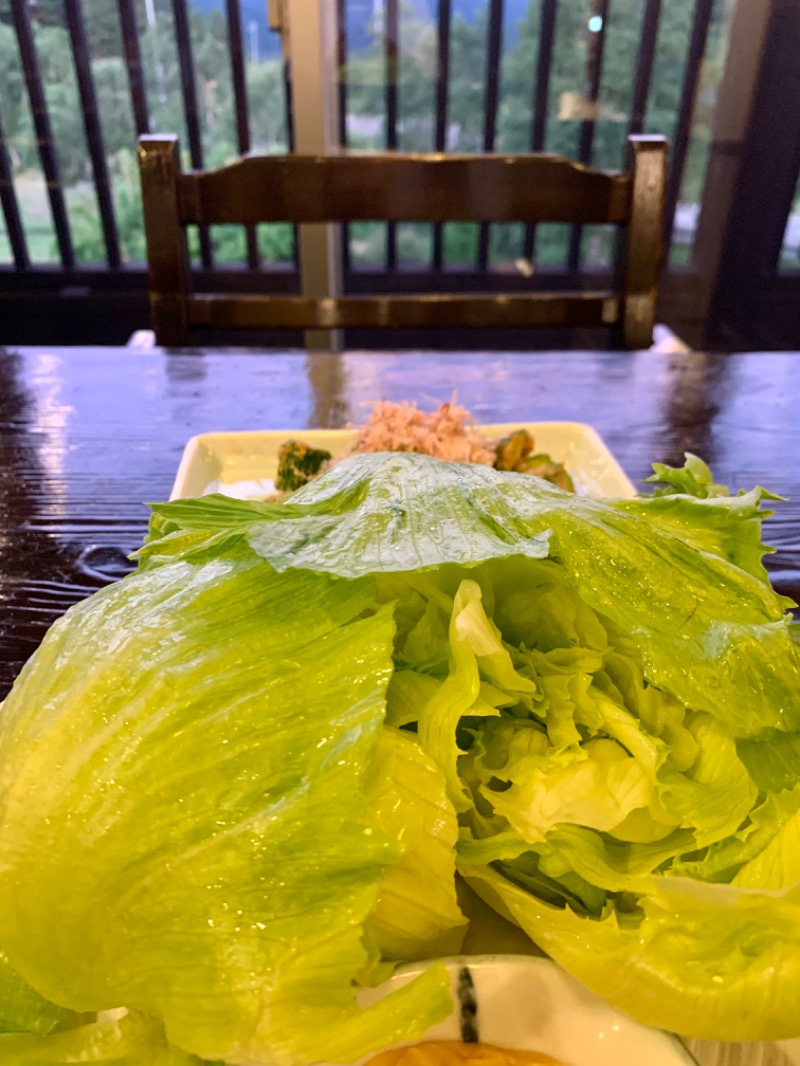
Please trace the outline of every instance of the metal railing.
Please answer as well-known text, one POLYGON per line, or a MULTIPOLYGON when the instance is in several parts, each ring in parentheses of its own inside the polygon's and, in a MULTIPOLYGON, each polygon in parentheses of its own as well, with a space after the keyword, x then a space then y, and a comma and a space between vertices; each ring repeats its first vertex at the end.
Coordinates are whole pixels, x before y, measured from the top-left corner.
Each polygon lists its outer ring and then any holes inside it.
MULTIPOLYGON (((118 209, 103 128, 96 67, 87 32, 85 0, 61 0, 87 146, 89 184, 97 202, 96 226, 102 237, 103 266, 79 261, 51 118, 51 106, 42 71, 30 0, 0 0, 0 19, 12 27, 52 222, 57 264, 38 263, 29 246, 26 218, 17 195, 13 145, 0 98, 0 195, 10 263, 0 268, 3 287, 23 286, 34 274, 40 288, 50 278, 55 288, 79 277, 95 283, 104 271, 119 278, 111 288, 144 291, 144 264, 131 261, 121 246, 118 209)), ((646 128, 663 11, 659 0, 533 0, 527 12, 537 23, 535 42, 530 49, 530 97, 526 142, 515 150, 552 150, 555 108, 554 73, 558 61, 560 21, 580 6, 583 12, 582 71, 573 87, 583 109, 579 117, 568 120, 575 133, 573 156, 585 164, 597 163, 596 135, 610 40, 627 19, 638 23, 629 108, 615 119, 631 134, 646 128)), ((691 22, 679 101, 672 130, 663 130, 671 139, 667 235, 670 239, 691 141, 695 109, 710 35, 727 10, 726 0, 670 0, 684 8, 691 22)), ((363 291, 365 285, 433 288, 445 286, 452 263, 442 224, 432 227, 429 258, 410 264, 400 255, 397 225, 387 225, 382 261, 357 264, 352 239, 344 242, 346 286, 363 291)), ((255 226, 247 227, 238 262, 222 261, 215 251, 215 234, 204 228, 198 233, 196 270, 203 284, 290 291, 297 287, 297 258, 265 263, 255 226)), ((192 37, 193 19, 199 18, 190 0, 160 0, 159 9, 172 20, 183 122, 182 132, 190 166, 200 169, 209 163, 192 37)), ((482 103, 476 147, 488 152, 499 150, 504 74, 509 58, 509 4, 503 0, 487 0, 483 17, 482 103)), ((428 149, 441 152, 450 148, 455 27, 464 17, 458 0, 438 0, 430 25, 432 106, 428 149)), ((405 9, 398 0, 384 0, 381 25, 374 31, 371 49, 383 59, 382 114, 378 114, 387 151, 404 147, 402 62, 405 9)), ((121 38, 131 120, 131 150, 135 135, 154 131, 152 101, 156 88, 148 79, 142 36, 142 0, 114 0, 121 38)), ((230 70, 233 149, 240 154, 259 147, 250 134, 254 108, 275 107, 276 101, 254 100, 249 85, 241 0, 221 0, 230 70)), ((353 11, 345 0, 336 0, 339 19, 338 50, 341 145, 349 147, 348 104, 354 88, 350 72, 359 52, 349 44, 353 11)), ((492 239, 488 223, 478 231, 472 258, 458 263, 466 287, 492 286, 492 239)), ((536 265, 538 233, 533 225, 519 229, 518 260, 532 267, 509 279, 523 287, 533 283, 548 287, 547 270, 536 265)), ((575 228, 565 241, 565 254, 557 272, 578 284, 586 264, 584 235, 575 228)), ((291 149, 291 78, 284 68, 285 146, 291 149)), ((145 0, 151 16, 155 0, 145 0)))

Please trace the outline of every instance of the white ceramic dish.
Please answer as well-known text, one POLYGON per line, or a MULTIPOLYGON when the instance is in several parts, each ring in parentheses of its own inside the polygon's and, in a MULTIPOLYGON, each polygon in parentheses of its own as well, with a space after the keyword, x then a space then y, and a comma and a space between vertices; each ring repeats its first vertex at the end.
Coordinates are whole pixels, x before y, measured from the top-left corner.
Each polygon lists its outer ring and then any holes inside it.
MULTIPOLYGON (((476 1010, 475 1025, 480 1042, 507 1048, 542 1052, 568 1066, 690 1066, 696 1062, 677 1037, 641 1025, 621 1014, 584 988, 550 960, 538 956, 462 956, 448 961, 455 1012, 446 1020, 427 1031, 422 1040, 458 1040, 462 1038, 461 1005, 465 995, 459 991, 461 970, 467 966, 473 988, 476 1010)), ((424 963, 402 968, 385 986, 366 997, 372 999, 408 981, 426 967, 424 963)))
MULTIPOLYGON (((355 440, 355 430, 286 429, 282 430, 205 433, 191 438, 185 448, 171 494, 171 499, 199 496, 215 491, 243 499, 268 496, 274 489, 273 478, 276 472, 278 451, 281 444, 291 438, 303 440, 315 447, 325 448, 335 456, 345 451, 355 440)), ((635 494, 634 487, 596 431, 590 425, 568 422, 539 422, 481 426, 481 431, 487 438, 498 437, 518 428, 526 428, 534 438, 536 451, 547 452, 557 461, 565 463, 579 493, 595 497, 605 496, 628 497, 635 494)))

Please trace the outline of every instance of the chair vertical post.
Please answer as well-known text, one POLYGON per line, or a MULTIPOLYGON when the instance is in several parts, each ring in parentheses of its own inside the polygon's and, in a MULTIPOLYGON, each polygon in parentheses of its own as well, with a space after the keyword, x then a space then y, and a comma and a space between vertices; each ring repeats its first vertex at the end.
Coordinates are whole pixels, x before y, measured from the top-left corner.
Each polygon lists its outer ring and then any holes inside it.
POLYGON ((185 233, 182 227, 178 207, 178 178, 181 170, 178 137, 164 136, 140 136, 138 151, 142 189, 144 222, 148 253, 151 320, 158 344, 167 346, 184 344, 188 341, 188 323, 189 267, 185 233))
POLYGON ((627 349, 645 349, 651 345, 656 315, 656 304, 659 273, 663 256, 664 211, 667 173, 667 142, 663 137, 635 135, 629 138, 633 177, 631 210, 628 228, 624 273, 624 289, 622 319, 623 342, 627 349))

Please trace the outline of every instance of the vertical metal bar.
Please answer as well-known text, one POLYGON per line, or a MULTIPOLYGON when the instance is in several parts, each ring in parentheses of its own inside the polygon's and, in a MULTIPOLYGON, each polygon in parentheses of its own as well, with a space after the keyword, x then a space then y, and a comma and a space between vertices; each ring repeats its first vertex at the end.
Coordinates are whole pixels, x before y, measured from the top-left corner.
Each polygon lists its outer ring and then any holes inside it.
POLYGON ((348 91, 348 79, 347 66, 348 58, 346 0, 336 0, 336 29, 337 51, 337 81, 339 100, 339 109, 338 118, 340 147, 345 148, 348 144, 347 115, 348 91))
MULTIPOLYGON (((503 29, 503 0, 490 0, 489 11, 485 87, 483 152, 493 152, 495 148, 497 117, 500 87, 500 69, 503 29)), ((479 232, 477 259, 477 268, 483 272, 487 269, 489 248, 490 230, 488 223, 482 223, 479 232)))
POLYGON ((23 226, 12 178, 12 169, 2 123, 0 119, 0 198, 7 231, 16 267, 20 270, 28 269, 31 265, 23 226))
POLYGON ((289 153, 295 152, 294 125, 294 113, 293 84, 291 62, 286 56, 282 61, 282 75, 284 88, 287 149, 289 153))
POLYGON ((119 13, 133 113, 137 136, 149 133, 150 126, 144 77, 141 59, 136 13, 133 0, 118 0, 119 13))
MULTIPOLYGON (((282 60, 282 70, 286 117, 286 128, 287 150, 292 154, 295 150, 293 87, 291 61, 285 53, 282 60)), ((300 272, 299 239, 299 227, 294 223, 293 228, 293 259, 295 271, 300 272)))
MULTIPOLYGON (((530 146, 532 152, 543 152, 545 144, 549 98, 549 89, 556 27, 557 7, 557 0, 542 0, 540 14, 539 43, 533 101, 532 106, 533 117, 530 146)), ((533 263, 535 252, 535 225, 527 225, 525 232, 523 256, 528 262, 533 263)))
POLYGON ((673 137, 670 174, 667 189, 665 213, 665 232, 664 239, 665 255, 669 256, 675 215, 689 142, 695 102, 703 59, 715 0, 697 0, 684 77, 681 101, 675 132, 673 137))
MULTIPOLYGON (((398 146, 398 86, 399 72, 398 55, 399 33, 399 7, 398 0, 386 0, 385 11, 385 61, 386 79, 385 92, 386 114, 386 149, 394 152, 398 146)), ((397 260, 396 223, 388 223, 386 234, 386 269, 391 272, 396 270, 397 260)))
MULTIPOLYGON (((337 81, 339 102, 338 118, 339 134, 339 145, 343 150, 348 147, 347 111, 348 97, 348 70, 347 25, 346 0, 336 0, 337 81)), ((341 245, 343 268, 345 272, 349 272, 351 266, 350 257, 350 228, 345 223, 342 227, 342 238, 341 245)))
POLYGON ((64 0, 66 19, 71 42, 88 149, 90 157, 108 265, 112 268, 117 268, 122 264, 115 218, 113 200, 101 129, 84 22, 79 0, 64 0))
POLYGON ((636 66, 628 136, 637 135, 643 132, 655 54, 661 9, 661 0, 647 0, 643 20, 636 66))
MULTIPOLYGON (((240 4, 239 0, 226 0, 226 9, 232 80, 236 115, 238 152, 243 156, 250 151, 250 134, 242 25, 240 4)), ((248 266, 252 270, 258 270, 260 262, 255 226, 250 225, 245 227, 248 266)))
MULTIPOLYGON (((436 152, 445 152, 447 145, 449 76, 450 54, 450 35, 452 16, 452 0, 439 0, 438 9, 437 43, 436 94, 436 119, 434 148, 436 152)), ((440 272, 443 266, 443 225, 437 222, 433 229, 432 270, 440 272)))
POLYGON ((11 9, 34 125, 61 261, 64 267, 74 267, 75 259, 55 148, 48 114, 44 88, 40 72, 26 0, 10 0, 11 9))
MULTIPOLYGON (((187 0, 172 0, 172 7, 181 79, 183 102, 187 128, 191 164, 193 169, 203 169, 202 143, 198 110, 187 0)), ((209 233, 207 227, 198 227, 199 233, 202 265, 206 268, 213 266, 213 258, 209 233)))
MULTIPOLYGON (((603 56, 610 4, 610 0, 591 0, 591 20, 599 20, 597 29, 589 28, 589 40, 587 62, 587 72, 584 101, 587 112, 581 124, 578 151, 578 161, 584 164, 590 164, 596 123, 595 110, 599 95, 603 56)), ((568 268, 573 274, 579 270, 582 227, 573 225, 568 256, 568 268)))

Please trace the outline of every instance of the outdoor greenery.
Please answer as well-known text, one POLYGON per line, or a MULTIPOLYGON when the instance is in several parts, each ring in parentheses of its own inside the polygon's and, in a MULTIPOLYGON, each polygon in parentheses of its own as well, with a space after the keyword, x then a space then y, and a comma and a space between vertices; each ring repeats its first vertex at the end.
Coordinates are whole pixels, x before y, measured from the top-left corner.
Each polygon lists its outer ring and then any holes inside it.
MULTIPOLYGON (((36 43, 77 255, 83 262, 102 261, 104 253, 63 0, 37 0, 31 6, 36 43)), ((135 133, 117 6, 110 0, 82 0, 124 259, 141 262, 145 256, 135 158, 135 133)), ((0 0, 0 114, 15 173, 15 183, 35 261, 52 261, 57 257, 27 95, 8 0, 0 0)), ((607 28, 601 91, 594 132, 594 163, 617 168, 623 164, 634 71, 645 0, 612 0, 607 28)), ((191 11, 191 32, 206 165, 218 165, 237 156, 235 113, 225 18, 221 8, 191 11)), ((587 116, 584 93, 589 37, 589 0, 560 0, 549 99, 547 149, 575 157, 581 120, 587 116)), ((435 122, 436 23, 402 12, 398 72, 401 149, 424 150, 432 148, 435 122)), ((486 14, 468 21, 456 5, 452 29, 447 148, 469 152, 482 149, 485 82, 486 14)), ((152 130, 179 133, 185 151, 187 142, 171 5, 165 0, 137 0, 140 41, 152 130)), ((531 0, 525 15, 504 40, 497 147, 511 152, 530 148, 533 90, 539 33, 540 0, 531 0)), ((672 0, 663 6, 646 130, 673 135, 681 94, 694 0, 672 0)), ((381 33, 366 37, 373 42, 350 57, 347 73, 349 144, 355 148, 384 147, 386 68, 381 33)), ((695 115, 693 136, 681 198, 696 203, 702 191, 712 113, 725 55, 727 24, 733 0, 717 0, 695 115)), ((285 100, 282 71, 278 59, 247 64, 252 148, 258 152, 286 150, 285 100)), ((514 263, 523 252, 521 226, 493 226, 492 262, 501 269, 514 263)), ((424 262, 430 251, 430 227, 406 224, 398 229, 399 258, 408 263, 424 262)), ((446 259, 452 263, 469 262, 476 248, 476 227, 455 223, 445 228, 446 259)), ((379 263, 385 237, 381 226, 352 227, 352 249, 355 259, 379 263)), ((261 250, 267 260, 286 260, 292 256, 292 232, 289 226, 270 226, 259 230, 261 250)), ((538 232, 537 263, 563 261, 567 238, 561 227, 541 227, 538 232)), ((212 238, 220 261, 242 259, 245 235, 238 227, 218 227, 212 238)), ((607 262, 612 241, 597 227, 587 227, 583 245, 585 262, 607 262)), ((0 230, 0 261, 11 257, 0 230)))

